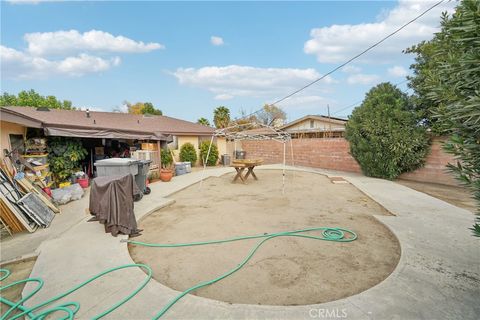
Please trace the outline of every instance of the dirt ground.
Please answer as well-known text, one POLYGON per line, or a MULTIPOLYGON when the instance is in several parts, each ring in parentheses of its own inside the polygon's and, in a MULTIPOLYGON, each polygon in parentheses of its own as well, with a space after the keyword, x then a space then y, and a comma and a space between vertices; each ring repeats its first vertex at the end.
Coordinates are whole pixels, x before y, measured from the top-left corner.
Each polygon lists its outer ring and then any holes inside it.
MULTIPOLYGON (((4 286, 16 281, 24 279, 29 277, 35 263, 35 259, 29 259, 21 261, 2 265, 0 265, 0 268, 4 269, 8 269, 11 273, 9 277, 2 281, 0 281, 0 286, 4 286)), ((1 291, 1 296, 11 301, 17 301, 21 299, 21 293, 23 290, 25 284, 20 284, 1 291)), ((0 302, 0 314, 3 315, 10 308, 0 302)), ((11 317, 14 313, 10 314, 11 317)))
MULTIPOLYGON (((233 174, 205 180, 202 189, 194 185, 172 196, 177 202, 171 206, 158 211, 140 221, 140 228, 144 229, 143 235, 133 240, 157 243, 177 243, 229 238, 235 236, 260 234, 322 226, 341 227, 355 231, 358 235, 358 240, 348 243, 341 243, 289 237, 275 238, 265 243, 241 270, 215 284, 196 291, 195 295, 232 303, 275 305, 300 305, 332 301, 358 293, 379 283, 391 273, 397 264, 400 256, 400 248, 396 237, 371 215, 388 215, 388 212, 350 184, 334 184, 325 176, 309 173, 287 172, 286 192, 283 196, 281 187, 282 171, 256 170, 259 181, 250 180, 248 185, 231 183, 233 174)), ((180 292, 200 282, 215 278, 236 266, 259 240, 249 240, 224 244, 179 248, 152 248, 130 245, 130 253, 136 262, 149 264, 154 272, 154 279, 180 292)))
POLYGON ((415 190, 422 192, 439 199, 454 205, 461 208, 471 211, 473 213, 475 213, 477 209, 477 205, 475 201, 472 197, 471 192, 465 188, 461 187, 450 186, 438 184, 418 182, 414 181, 400 180, 394 181, 415 190))

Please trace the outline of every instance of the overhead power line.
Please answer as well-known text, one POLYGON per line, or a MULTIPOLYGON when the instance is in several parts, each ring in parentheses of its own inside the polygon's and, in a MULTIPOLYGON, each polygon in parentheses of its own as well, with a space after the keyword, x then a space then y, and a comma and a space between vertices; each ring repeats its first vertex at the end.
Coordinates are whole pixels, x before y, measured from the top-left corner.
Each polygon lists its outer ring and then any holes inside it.
MULTIPOLYGON (((438 6, 446 0, 441 0, 430 7, 417 16, 406 23, 400 27, 377 42, 373 44, 366 49, 356 55, 333 69, 319 78, 315 80, 296 90, 282 98, 270 104, 271 105, 275 105, 295 95, 311 86, 337 71, 358 58, 379 45, 391 37, 399 32, 403 29, 417 20, 433 9, 438 6)), ((241 119, 246 118, 255 114, 261 111, 262 109, 256 111, 241 118, 241 119)))

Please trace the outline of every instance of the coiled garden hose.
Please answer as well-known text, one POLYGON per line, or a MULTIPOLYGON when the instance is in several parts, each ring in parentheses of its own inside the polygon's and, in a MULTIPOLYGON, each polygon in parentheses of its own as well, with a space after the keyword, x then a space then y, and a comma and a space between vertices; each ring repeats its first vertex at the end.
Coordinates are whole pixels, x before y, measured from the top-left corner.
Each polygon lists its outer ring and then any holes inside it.
MULTIPOLYGON (((68 302, 49 308, 38 313, 34 313, 35 311, 43 308, 56 301, 65 297, 101 277, 109 273, 122 269, 134 267, 141 267, 146 273, 146 277, 142 283, 131 293, 120 301, 101 313, 93 317, 93 319, 99 319, 110 313, 121 306, 132 298, 145 287, 152 277, 152 271, 150 267, 144 264, 128 264, 106 270, 92 277, 69 290, 32 307, 26 307, 22 305, 42 288, 44 283, 42 279, 38 278, 30 278, 17 281, 5 286, 0 287, 0 291, 22 283, 33 282, 39 283, 37 287, 25 297, 16 302, 10 301, 0 296, 0 302, 8 305, 10 308, 0 319, 1 320, 7 319, 12 320, 25 316, 32 320, 43 319, 47 316, 57 312, 63 312, 64 316, 58 319, 73 319, 80 308, 80 304, 76 302, 68 302), (9 318, 8 317, 15 310, 21 312, 9 318)), ((251 250, 247 256, 234 268, 214 279, 202 282, 182 292, 175 297, 160 310, 152 319, 158 319, 164 315, 171 307, 187 294, 201 288, 217 282, 231 275, 241 269, 254 255, 259 248, 268 240, 278 237, 298 237, 318 240, 338 242, 350 242, 357 239, 357 235, 352 230, 341 228, 317 227, 290 231, 248 236, 235 237, 221 240, 217 240, 196 242, 171 244, 162 244, 148 243, 130 240, 122 240, 134 245, 162 248, 170 248, 217 244, 252 239, 256 239, 263 238, 251 250), (321 230, 321 236, 308 235, 303 233, 321 230)), ((10 271, 6 269, 0 269, 1 274, 0 280, 4 280, 10 275, 10 271)))

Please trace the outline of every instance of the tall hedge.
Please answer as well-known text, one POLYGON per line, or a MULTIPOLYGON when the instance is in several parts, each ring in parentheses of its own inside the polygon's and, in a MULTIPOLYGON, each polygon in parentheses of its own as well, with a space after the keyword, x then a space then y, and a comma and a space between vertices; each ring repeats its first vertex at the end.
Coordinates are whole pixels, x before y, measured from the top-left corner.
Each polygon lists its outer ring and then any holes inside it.
POLYGON ((197 152, 194 147, 193 144, 187 142, 181 146, 180 151, 179 158, 180 156, 180 161, 185 162, 190 162, 193 166, 197 160, 197 152))
POLYGON ((429 150, 429 140, 425 128, 421 125, 418 115, 410 108, 408 96, 390 83, 382 83, 371 89, 360 106, 353 111, 346 126, 346 137, 350 144, 351 153, 360 165, 364 175, 388 179, 394 179, 402 173, 414 170, 423 165, 426 156, 429 150))
POLYGON ((477 202, 477 215, 472 230, 475 236, 480 237, 480 66, 480 0, 464 0, 458 2, 453 15, 443 14, 441 21, 441 31, 435 34, 434 38, 429 41, 421 43, 407 50, 407 52, 416 54, 415 62, 412 66, 414 74, 410 79, 410 86, 414 91, 420 102, 420 108, 426 109, 427 120, 436 125, 431 128, 436 132, 449 137, 443 148, 448 152, 453 154, 456 160, 448 166, 460 182, 471 190, 474 198, 477 202))
MULTIPOLYGON (((206 160, 207 166, 214 166, 217 164, 218 160, 218 149, 216 145, 212 143, 211 147, 210 152, 208 156, 208 159, 206 160)), ((210 145, 210 141, 203 141, 200 146, 200 153, 202 161, 202 164, 204 164, 207 157, 208 151, 210 145)))

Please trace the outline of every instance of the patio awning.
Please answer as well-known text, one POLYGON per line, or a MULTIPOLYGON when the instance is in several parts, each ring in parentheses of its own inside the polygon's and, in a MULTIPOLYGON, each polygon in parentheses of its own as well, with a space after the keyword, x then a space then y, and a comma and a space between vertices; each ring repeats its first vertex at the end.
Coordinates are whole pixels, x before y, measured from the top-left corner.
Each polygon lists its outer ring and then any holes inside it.
POLYGON ((171 140, 171 137, 158 133, 133 132, 127 131, 122 131, 110 129, 79 128, 69 127, 45 126, 44 131, 46 136, 80 137, 87 138, 101 138, 116 139, 159 140, 165 141, 171 140))

